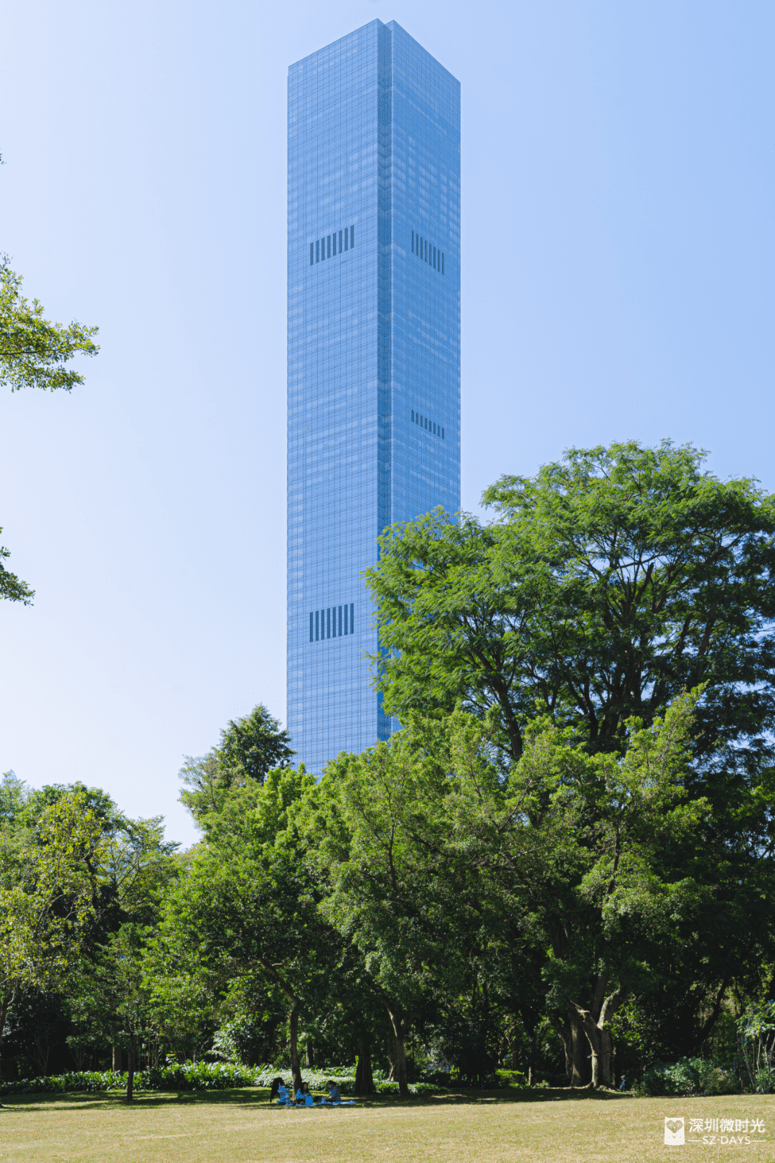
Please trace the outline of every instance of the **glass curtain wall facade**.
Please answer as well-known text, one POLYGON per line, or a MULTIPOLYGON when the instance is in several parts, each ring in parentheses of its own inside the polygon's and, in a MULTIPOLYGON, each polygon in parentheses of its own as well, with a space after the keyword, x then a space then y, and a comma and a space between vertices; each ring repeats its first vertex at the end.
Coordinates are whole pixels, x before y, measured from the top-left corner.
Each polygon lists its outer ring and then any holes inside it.
POLYGON ((377 562, 377 535, 390 524, 411 519, 439 505, 454 513, 460 505, 460 96, 458 81, 397 24, 374 21, 290 67, 288 131, 288 724, 298 758, 316 773, 341 750, 360 751, 389 736, 392 724, 373 689, 369 656, 377 653, 378 641, 362 572, 377 562))

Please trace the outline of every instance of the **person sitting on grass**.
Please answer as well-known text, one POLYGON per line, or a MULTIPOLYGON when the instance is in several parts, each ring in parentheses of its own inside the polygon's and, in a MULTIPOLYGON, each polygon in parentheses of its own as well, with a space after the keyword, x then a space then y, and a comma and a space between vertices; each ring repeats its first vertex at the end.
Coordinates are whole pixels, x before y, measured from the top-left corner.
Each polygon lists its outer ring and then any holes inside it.
POLYGON ((270 1090, 269 1101, 271 1103, 280 1095, 278 1101, 281 1102, 287 1099, 287 1088, 285 1088, 283 1079, 279 1076, 273 1079, 270 1090))
POLYGON ((341 1103, 341 1090, 334 1080, 329 1080, 328 1084, 329 1096, 329 1102, 338 1104, 341 1103))
POLYGON ((296 1093, 296 1104, 299 1106, 309 1106, 314 1104, 314 1100, 310 1094, 309 1087, 307 1083, 302 1082, 296 1093))

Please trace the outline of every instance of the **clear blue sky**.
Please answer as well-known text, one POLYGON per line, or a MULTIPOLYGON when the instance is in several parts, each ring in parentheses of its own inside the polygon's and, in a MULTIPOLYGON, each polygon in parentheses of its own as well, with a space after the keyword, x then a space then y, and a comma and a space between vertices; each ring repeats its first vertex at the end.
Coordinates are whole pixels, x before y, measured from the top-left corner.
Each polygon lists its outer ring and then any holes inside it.
POLYGON ((667 437, 707 448, 718 475, 753 475, 773 491, 774 80, 772 3, 694 0, 438 3, 431 0, 288 0, 283 3, 44 0, 4 12, 0 244, 52 318, 99 324, 103 349, 72 396, 29 393, 0 397, 0 521, 13 568, 38 590, 34 607, 1 607, 0 765, 33 784, 79 779, 106 788, 131 815, 165 814, 170 837, 189 842, 195 833, 177 799, 182 755, 200 755, 217 742, 220 728, 261 701, 284 717, 285 517, 285 101, 286 65, 376 17, 396 20, 462 81, 463 110, 463 499, 473 510, 484 487, 503 472, 531 473, 570 446, 667 437))

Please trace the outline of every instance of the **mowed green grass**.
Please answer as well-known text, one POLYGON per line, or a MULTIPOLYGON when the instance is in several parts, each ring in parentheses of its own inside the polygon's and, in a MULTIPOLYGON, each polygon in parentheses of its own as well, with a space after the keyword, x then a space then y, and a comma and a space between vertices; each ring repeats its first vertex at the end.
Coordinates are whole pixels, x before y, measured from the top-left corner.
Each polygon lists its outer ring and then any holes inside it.
POLYGON ((6 1109, 0 1110, 0 1160, 4 1163, 102 1163, 119 1159, 137 1163, 422 1163, 513 1163, 574 1163, 578 1160, 611 1163, 642 1163, 670 1158, 712 1161, 731 1158, 775 1162, 775 1098, 740 1096, 682 1099, 634 1099, 626 1096, 577 1094, 562 1091, 465 1093, 412 1100, 378 1099, 360 1102, 357 1108, 289 1110, 268 1106, 265 1091, 237 1090, 221 1093, 141 1096, 131 1108, 114 1096, 70 1095, 55 1099, 44 1096, 18 1096, 5 1099, 6 1109), (767 1133, 749 1144, 664 1146, 664 1118, 677 1116, 700 1118, 764 1118, 767 1133))

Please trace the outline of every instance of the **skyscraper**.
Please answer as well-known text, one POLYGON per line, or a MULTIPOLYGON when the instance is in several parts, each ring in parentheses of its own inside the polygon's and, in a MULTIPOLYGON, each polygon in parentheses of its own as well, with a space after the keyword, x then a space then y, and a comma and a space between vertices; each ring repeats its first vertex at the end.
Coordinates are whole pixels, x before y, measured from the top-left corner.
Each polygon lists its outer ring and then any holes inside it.
POLYGON ((386 526, 415 517, 439 505, 456 512, 460 502, 460 115, 459 82, 397 24, 376 20, 289 67, 288 156, 288 725, 299 758, 315 773, 341 750, 359 751, 389 736, 391 726, 372 687, 369 659, 379 648, 372 607, 361 575, 378 560, 376 538, 386 526))

